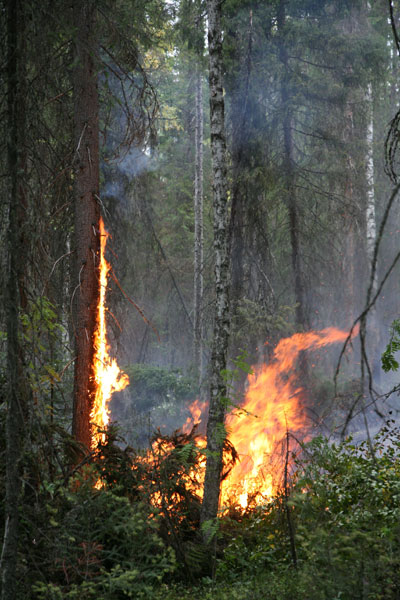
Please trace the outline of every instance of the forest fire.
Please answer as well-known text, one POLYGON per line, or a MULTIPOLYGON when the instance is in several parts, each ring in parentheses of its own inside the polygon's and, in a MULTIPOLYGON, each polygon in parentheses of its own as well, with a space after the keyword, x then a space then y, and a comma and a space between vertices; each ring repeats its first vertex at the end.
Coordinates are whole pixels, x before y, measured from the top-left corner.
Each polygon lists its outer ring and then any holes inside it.
POLYGON ((113 393, 124 389, 129 383, 129 377, 120 371, 116 360, 109 355, 109 345, 107 341, 106 306, 106 295, 109 271, 111 267, 105 258, 105 251, 109 233, 105 230, 103 219, 100 218, 99 228, 100 234, 99 290, 99 300, 97 308, 97 324, 94 345, 95 349, 93 367, 96 389, 91 415, 92 431, 92 448, 96 448, 97 444, 106 437, 100 431, 106 427, 109 421, 109 415, 108 404, 113 393))
MULTIPOLYGON (((304 437, 307 425, 302 398, 304 391, 296 382, 295 367, 301 352, 345 341, 348 336, 348 332, 331 327, 323 330, 295 334, 289 338, 282 339, 274 350, 273 359, 270 363, 256 367, 253 374, 249 375, 247 388, 243 404, 231 412, 226 419, 227 436, 239 455, 239 459, 222 483, 220 503, 221 508, 232 503, 245 508, 252 502, 260 503, 273 497, 281 485, 286 455, 286 447, 281 448, 285 441, 287 432, 304 437)), ((199 421, 199 404, 197 400, 193 405, 192 418, 193 424, 199 421)), ((200 440, 200 444, 204 447, 204 440, 200 440)), ((185 422, 186 431, 189 423, 185 422)))

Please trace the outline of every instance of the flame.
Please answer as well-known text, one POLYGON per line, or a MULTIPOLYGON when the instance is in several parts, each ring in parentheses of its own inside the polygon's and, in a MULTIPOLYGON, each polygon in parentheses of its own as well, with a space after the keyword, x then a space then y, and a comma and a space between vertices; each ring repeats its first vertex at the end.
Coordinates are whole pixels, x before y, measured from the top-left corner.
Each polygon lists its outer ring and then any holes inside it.
MULTIPOLYGON (((226 418, 227 435, 239 456, 239 460, 222 483, 221 488, 220 505, 222 509, 229 504, 236 504, 245 509, 250 502, 263 503, 276 495, 281 483, 286 455, 286 447, 282 448, 287 432, 304 437, 308 425, 304 409, 304 390, 296 384, 296 375, 294 371, 300 352, 323 347, 335 343, 344 342, 348 336, 348 332, 330 327, 319 331, 297 333, 289 338, 282 339, 275 348, 272 362, 254 368, 254 373, 248 376, 248 385, 244 401, 240 407, 233 410, 226 418)), ((184 426, 186 432, 191 424, 198 422, 200 403, 197 401, 190 407, 192 418, 188 418, 184 426)), ((352 337, 358 335, 358 329, 354 329, 352 337)), ((199 446, 204 447, 204 440, 200 440, 199 446)))
POLYGON ((100 441, 104 441, 105 437, 99 430, 105 428, 109 422, 109 413, 108 404, 113 393, 124 389, 129 383, 129 377, 119 369, 116 359, 112 358, 109 353, 109 345, 107 341, 106 306, 106 295, 108 280, 108 275, 111 267, 105 258, 105 251, 109 233, 105 230, 103 219, 100 217, 99 228, 100 233, 99 296, 99 300, 97 308, 97 322, 94 340, 94 346, 95 350, 93 364, 93 369, 95 384, 95 395, 90 417, 92 425, 92 448, 96 448, 100 441))
POLYGON ((193 427, 193 426, 201 424, 202 415, 203 416, 207 406, 207 402, 203 402, 198 399, 196 399, 188 408, 190 415, 187 419, 182 428, 183 433, 189 433, 193 427))

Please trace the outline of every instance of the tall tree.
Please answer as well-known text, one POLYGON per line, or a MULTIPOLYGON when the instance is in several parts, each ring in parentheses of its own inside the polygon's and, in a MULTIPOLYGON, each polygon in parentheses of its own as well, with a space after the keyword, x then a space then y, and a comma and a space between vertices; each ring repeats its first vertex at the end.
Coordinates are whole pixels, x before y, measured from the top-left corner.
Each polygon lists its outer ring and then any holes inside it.
POLYGON ((92 0, 85 2, 76 0, 73 4, 75 37, 74 42, 75 54, 73 80, 74 98, 75 206, 75 267, 73 324, 75 341, 75 365, 73 421, 72 429, 74 437, 89 450, 91 443, 90 417, 94 391, 94 380, 92 371, 94 347, 93 341, 96 324, 96 309, 99 293, 98 263, 99 247, 99 234, 98 227, 100 215, 99 198, 99 118, 97 77, 98 73, 96 27, 96 1, 92 0))
POLYGON ((20 309, 25 308, 24 269, 26 262, 23 235, 23 227, 26 209, 25 198, 25 176, 26 164, 24 142, 26 119, 25 100, 26 96, 25 77, 25 4, 23 0, 9 0, 7 7, 7 83, 8 101, 7 105, 8 135, 7 143, 8 147, 9 195, 7 300, 6 309, 7 331, 7 360, 8 378, 6 432, 6 473, 4 537, 0 564, 2 588, 2 600, 17 600, 16 569, 17 564, 19 509, 21 486, 21 462, 23 439, 23 425, 26 406, 27 389, 21 342, 20 319, 20 309))
MULTIPOLYGON (((252 13, 250 9, 249 14, 248 39, 244 59, 240 55, 240 34, 233 23, 228 35, 234 39, 235 54, 234 59, 239 63, 237 76, 233 78, 230 91, 231 99, 231 106, 230 117, 232 133, 231 147, 232 163, 231 209, 229 229, 232 275, 230 295, 231 301, 231 313, 234 321, 237 315, 239 303, 243 296, 244 289, 245 221, 245 212, 249 213, 249 207, 247 202, 248 190, 248 182, 246 176, 246 169, 249 169, 252 158, 249 142, 250 132, 249 119, 249 107, 250 79, 252 68, 253 27, 252 20, 252 13)), ((238 355, 239 347, 233 348, 233 354, 238 355)))
POLYGON ((204 245, 203 224, 203 148, 204 126, 203 95, 203 78, 202 67, 204 47, 204 30, 201 3, 196 6, 195 25, 195 123, 195 169, 194 192, 194 308, 194 351, 195 365, 198 369, 200 385, 202 380, 203 370, 203 318, 202 314, 203 294, 204 245))
MULTIPOLYGON (((226 369, 227 349, 229 337, 229 261, 227 211, 227 177, 223 82, 221 12, 222 4, 221 0, 207 0, 208 14, 209 76, 210 102, 210 124, 213 173, 214 239, 215 285, 215 302, 213 340, 210 371, 210 387, 209 410, 207 426, 207 458, 201 518, 202 524, 215 520, 218 510, 222 464, 222 453, 225 436, 224 423, 227 389, 224 371, 226 369)), ((204 541, 210 542, 210 528, 204 527, 204 541)))
POLYGON ((300 227, 298 213, 298 203, 296 181, 295 148, 294 143, 294 119, 292 106, 290 72, 285 36, 286 14, 286 0, 280 0, 277 17, 279 36, 279 55, 283 69, 281 80, 281 96, 283 116, 282 122, 283 136, 283 169, 285 181, 285 195, 289 218, 289 223, 291 250, 291 257, 294 287, 294 294, 296 305, 296 325, 303 330, 307 328, 307 322, 305 300, 305 288, 303 279, 300 242, 300 227))

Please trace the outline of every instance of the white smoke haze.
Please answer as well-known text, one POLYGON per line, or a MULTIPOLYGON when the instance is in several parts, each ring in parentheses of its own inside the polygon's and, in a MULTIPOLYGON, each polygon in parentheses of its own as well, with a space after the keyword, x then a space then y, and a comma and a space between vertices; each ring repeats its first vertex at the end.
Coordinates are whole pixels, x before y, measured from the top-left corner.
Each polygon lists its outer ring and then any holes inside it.
MULTIPOLYGON (((194 102, 191 57, 186 49, 179 48, 171 54, 176 61, 172 75, 165 72, 159 101, 170 130, 159 124, 159 148, 150 152, 148 142, 126 144, 130 121, 123 104, 123 94, 131 100, 134 111, 134 92, 128 79, 123 83, 109 75, 107 84, 119 99, 110 109, 104 147, 102 198, 110 199, 120 219, 130 215, 127 248, 117 254, 124 257, 128 291, 155 323, 161 342, 133 309, 122 309, 120 343, 127 361, 164 368, 166 372, 178 369, 195 380, 192 347, 192 332, 172 280, 170 270, 192 317, 192 246, 193 213, 192 204, 194 102)), ((242 143, 240 165, 243 172, 242 257, 233 261, 232 276, 241 280, 242 294, 237 306, 231 343, 231 359, 241 347, 249 353, 248 363, 268 362, 276 342, 296 331, 288 220, 282 175, 283 150, 281 81, 284 73, 279 62, 280 43, 275 39, 265 40, 262 36, 263 15, 274 9, 266 6, 253 13, 253 46, 248 83, 245 69, 249 30, 233 27, 244 15, 230 15, 232 31, 227 26, 226 45, 234 38, 240 69, 228 61, 226 75, 226 113, 231 185, 234 178, 235 144, 242 143)), ((354 140, 359 162, 352 175, 355 188, 346 190, 345 154, 342 132, 346 106, 338 101, 354 86, 354 104, 360 112, 354 115, 354 127, 363 132, 362 102, 367 84, 351 78, 346 71, 347 54, 343 16, 331 28, 342 33, 342 47, 335 51, 327 45, 321 64, 327 64, 326 79, 306 70, 307 51, 289 64, 296 75, 287 85, 287 93, 295 102, 296 181, 299 207, 300 245, 309 328, 319 330, 331 326, 348 329, 364 309, 369 280, 365 233, 367 190, 363 175, 363 161, 359 158, 365 146, 363 139, 354 140)), ((299 384, 310 389, 307 411, 323 432, 339 435, 346 431, 365 438, 367 423, 373 433, 392 410, 397 417, 400 407, 397 394, 385 397, 398 383, 398 374, 382 372, 381 356, 389 340, 390 325, 398 316, 398 282, 400 271, 397 266, 386 283, 374 310, 367 321, 367 355, 372 377, 372 398, 369 390, 368 371, 364 366, 364 393, 361 389, 360 343, 355 339, 342 361, 336 397, 333 380, 341 348, 336 346, 307 355, 312 382, 299 380, 299 384)), ((373 155, 376 226, 378 230, 392 186, 384 171, 384 140, 395 107, 388 105, 387 95, 374 89, 373 155)), ((113 402, 113 419, 145 421, 140 444, 153 427, 165 425, 170 432, 186 420, 185 409, 174 412, 167 399, 154 408, 134 412, 134 391, 124 391, 124 401, 113 402), (126 405, 133 407, 128 419, 126 405)), ((205 355, 209 357, 211 342, 213 294, 212 216, 209 141, 204 148, 206 164, 205 231, 205 355)), ((400 245, 400 208, 395 204, 382 239, 378 258, 377 283, 381 283, 400 245)), ((236 385, 236 392, 243 395, 247 380, 243 374, 236 385)), ((316 8, 315 21, 322 20, 323 4, 316 8)), ((204 77, 204 107, 208 107, 206 73, 204 77)), ((292 51, 299 52, 300 42, 292 41, 292 51)))

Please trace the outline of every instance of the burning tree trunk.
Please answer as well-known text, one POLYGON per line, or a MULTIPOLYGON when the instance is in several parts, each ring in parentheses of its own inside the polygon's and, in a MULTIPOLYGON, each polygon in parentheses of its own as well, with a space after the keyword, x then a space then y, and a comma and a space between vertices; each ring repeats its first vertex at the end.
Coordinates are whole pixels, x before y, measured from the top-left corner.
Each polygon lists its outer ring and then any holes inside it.
MULTIPOLYGON (((216 292, 212 356, 211 357, 211 375, 209 413, 207 427, 207 460, 201 516, 202 524, 214 521, 217 515, 220 489, 220 481, 222 465, 222 452, 225 435, 224 422, 227 389, 223 373, 226 367, 227 348, 229 335, 229 267, 227 214, 226 149, 224 125, 224 103, 222 81, 222 45, 221 22, 221 0, 208 0, 208 37, 210 61, 209 67, 211 145, 213 169, 214 235, 215 269, 215 288, 216 292)), ((209 543, 211 529, 205 526, 203 533, 204 541, 209 543)))
POLYGON ((17 580, 16 573, 18 549, 18 518, 21 487, 21 449, 23 442, 23 420, 27 407, 27 385, 25 380, 22 341, 19 312, 22 307, 25 311, 24 269, 26 264, 25 248, 23 236, 23 226, 26 219, 26 208, 24 186, 26 163, 24 147, 26 131, 25 75, 24 66, 25 61, 24 50, 24 3, 20 0, 9 0, 7 8, 7 82, 8 102, 7 106, 8 134, 9 204, 8 245, 8 275, 6 308, 7 330, 7 360, 8 376, 5 461, 6 465, 5 500, 5 524, 0 566, 2 587, 2 600, 15 600, 17 596, 16 584, 17 580))
POLYGON ((99 141, 97 76, 95 56, 96 52, 95 19, 96 2, 75 0, 73 5, 75 32, 74 103, 75 157, 75 278, 73 322, 76 354, 74 383, 73 434, 77 441, 89 449, 91 444, 90 416, 95 389, 95 383, 92 371, 94 351, 94 335, 96 323, 96 310, 99 294, 98 261, 99 249, 99 234, 98 230, 100 214, 98 201, 99 193, 99 141))

